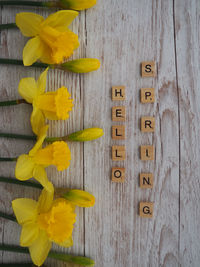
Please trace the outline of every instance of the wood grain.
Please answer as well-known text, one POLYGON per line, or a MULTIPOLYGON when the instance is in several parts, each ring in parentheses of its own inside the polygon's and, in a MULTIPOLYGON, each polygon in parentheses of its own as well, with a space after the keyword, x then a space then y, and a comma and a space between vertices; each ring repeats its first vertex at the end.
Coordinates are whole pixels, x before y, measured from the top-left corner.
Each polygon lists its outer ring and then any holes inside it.
MULTIPOLYGON (((101 62, 100 70, 84 75, 79 75, 53 70, 49 71, 47 88, 52 91, 63 85, 67 86, 74 100, 74 108, 67 122, 50 122, 49 136, 59 136, 88 127, 103 127, 105 134, 101 139, 83 144, 69 143, 72 154, 71 166, 67 171, 59 173, 53 168, 48 168, 49 177, 58 187, 82 188, 94 194, 96 198, 96 205, 91 208, 77 210, 77 222, 74 231, 74 246, 70 249, 54 248, 64 251, 89 256, 95 259, 97 267, 149 267, 168 266, 198 267, 200 260, 199 246, 200 220, 199 204, 200 198, 200 185, 199 181, 200 163, 200 108, 199 37, 199 20, 200 4, 198 0, 172 0, 166 1, 150 0, 109 0, 102 0, 93 8, 82 12, 72 25, 72 30, 79 34, 80 46, 72 58, 90 57, 99 58, 101 62), (157 65, 157 77, 141 78, 141 65, 142 61, 155 61, 157 65), (140 118, 147 116, 155 117, 155 133, 143 133, 140 129, 140 118), (150 219, 139 217, 139 202, 154 202, 154 216, 150 219), (155 161, 140 161, 140 145, 153 145, 155 149, 155 161), (126 122, 112 122, 111 112, 112 106, 126 106, 126 122), (152 189, 140 189, 139 184, 139 173, 153 173, 154 185, 152 189), (140 88, 155 88, 155 103, 140 103, 140 88), (119 162, 112 161, 111 146, 126 146, 126 160, 119 162), (112 88, 116 85, 124 85, 126 89, 126 101, 112 101, 112 88), (116 125, 125 125, 126 140, 113 140, 111 136, 111 126, 116 125), (112 167, 125 168, 125 183, 115 183, 111 181, 112 167)), ((2 101, 18 97, 17 88, 19 80, 23 77, 38 77, 41 70, 11 66, 0 66, 0 96, 2 101)), ((21 105, 16 107, 1 108, 0 131, 23 133, 31 133, 29 121, 30 107, 21 105)), ((0 57, 20 58, 26 39, 16 30, 0 32, 0 57)), ((0 210, 11 213, 11 200, 17 197, 30 197, 37 198, 39 191, 21 187, 1 184, 0 191, 0 210)), ((0 139, 0 156, 16 156, 29 150, 34 143, 27 141, 20 141, 0 139)), ((20 230, 18 226, 0 218, 0 242, 18 244, 20 230)), ((8 8, 2 7, 0 11, 0 23, 13 22, 15 14, 20 11, 33 11, 46 16, 50 11, 39 9, 8 8)), ((21 261, 22 255, 0 252, 0 263, 21 261)), ((14 163, 0 164, 1 175, 14 176, 14 163)), ((51 260, 47 260, 48 266, 70 266, 51 260)), ((29 256, 23 256, 24 261, 28 261, 29 256)))
POLYGON ((177 67, 177 75, 179 98, 179 110, 180 132, 179 138, 180 142, 180 238, 179 242, 180 250, 180 262, 181 266, 199 266, 200 258, 199 238, 200 226, 199 222, 200 218, 199 204, 200 202, 200 182, 199 178, 200 172, 200 153, 200 104, 200 52, 200 37, 199 30, 200 22, 199 18, 200 8, 200 2, 195 0, 191 1, 181 1, 177 0, 175 3, 175 19, 176 41, 177 67))

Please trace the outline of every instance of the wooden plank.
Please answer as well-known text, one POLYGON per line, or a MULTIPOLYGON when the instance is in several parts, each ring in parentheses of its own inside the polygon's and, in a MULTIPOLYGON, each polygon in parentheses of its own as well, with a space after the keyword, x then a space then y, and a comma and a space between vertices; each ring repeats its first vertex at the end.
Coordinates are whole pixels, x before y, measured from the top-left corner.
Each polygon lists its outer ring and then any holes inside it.
POLYGON ((85 213, 85 253, 96 259, 96 266, 120 267, 125 266, 178 266, 179 196, 179 166, 178 116, 175 63, 173 20, 173 8, 172 1, 140 1, 124 0, 123 4, 119 1, 113 0, 109 1, 103 0, 98 2, 97 6, 92 10, 87 11, 86 29, 88 34, 86 52, 87 56, 94 56, 100 58, 102 65, 99 71, 85 77, 84 106, 84 126, 90 126, 97 125, 104 128, 105 136, 95 142, 84 144, 84 172, 85 188, 93 192, 96 197, 96 206, 92 209, 87 209, 85 213), (118 84, 126 85, 126 99, 123 103, 126 107, 126 133, 127 137, 125 141, 112 141, 110 134, 111 123, 110 112, 113 103, 110 98, 111 87, 118 84), (123 145, 126 144, 127 160, 118 167, 126 167, 126 178, 124 184, 116 184, 111 182, 110 177, 111 168, 114 167, 110 154, 111 145, 123 145), (142 61, 153 61, 157 61, 158 69, 158 77, 142 79, 140 73, 140 65, 142 61), (140 190, 137 178, 140 172, 153 172, 155 177, 155 187, 151 190, 140 190), (140 116, 156 116, 156 132, 152 134, 141 133, 139 126, 140 116), (142 162, 139 158, 139 145, 154 144, 156 149, 155 162, 142 162), (156 94, 155 104, 147 105, 141 104, 139 98, 139 88, 155 88, 156 94), (138 206, 140 201, 149 202, 154 202, 154 216, 151 220, 140 218, 138 214, 138 206))
MULTIPOLYGON (((55 70, 49 70, 47 86, 49 91, 53 91, 62 86, 66 86, 74 99, 74 107, 71 113, 68 121, 56 121, 50 122, 49 136, 61 136, 78 130, 83 129, 83 82, 84 78, 83 75, 74 74, 55 70)), ((71 164, 68 170, 59 173, 54 167, 48 167, 48 176, 55 186, 71 188, 83 189, 83 144, 77 143, 69 143, 72 158, 71 164)), ((43 69, 38 69, 10 66, 0 66, 0 93, 1 101, 12 99, 19 98, 17 91, 19 81, 23 77, 33 77, 37 78, 43 69)), ((0 131, 5 131, 15 133, 31 133, 29 118, 31 111, 31 107, 24 105, 13 107, 1 108, 0 125, 0 131)), ((0 33, 0 57, 21 58, 23 47, 27 40, 18 30, 9 30, 0 33)), ((20 197, 29 197, 38 198, 39 191, 24 187, 1 184, 0 191, 1 198, 0 209, 6 212, 12 212, 11 205, 11 200, 20 197)), ((74 243, 72 248, 66 249, 54 246, 57 250, 69 252, 80 255, 84 255, 84 211, 80 207, 77 211, 77 220, 73 235, 74 243)), ((27 152, 33 144, 33 142, 27 141, 18 141, 14 140, 0 139, 1 156, 15 156, 27 152)), ((0 242, 7 244, 19 244, 20 227, 16 224, 0 219, 0 242)), ((82 12, 76 20, 72 23, 71 29, 80 35, 80 46, 75 53, 73 58, 85 57, 85 12, 82 12)), ((14 22, 15 14, 22 11, 35 11, 39 14, 46 16, 52 12, 48 9, 20 8, 13 7, 6 8, 2 7, 0 11, 0 17, 1 23, 14 22)), ((27 260, 30 257, 20 254, 0 252, 0 262, 19 262, 27 260)), ((10 176, 14 176, 14 168, 15 164, 9 163, 0 163, 0 171, 1 175, 10 176)), ((53 260, 47 260, 48 266, 58 266, 57 262, 53 260)), ((67 266, 59 261, 59 266, 67 266)))
POLYGON ((200 199, 200 185, 199 181, 200 165, 200 153, 199 155, 200 147, 200 104, 200 58, 199 49, 200 45, 199 24, 200 2, 196 0, 189 1, 175 0, 175 26, 177 62, 179 101, 180 127, 180 246, 180 262, 181 266, 199 266, 200 259, 199 246, 199 241, 200 223, 199 225, 200 215, 199 207, 200 199))

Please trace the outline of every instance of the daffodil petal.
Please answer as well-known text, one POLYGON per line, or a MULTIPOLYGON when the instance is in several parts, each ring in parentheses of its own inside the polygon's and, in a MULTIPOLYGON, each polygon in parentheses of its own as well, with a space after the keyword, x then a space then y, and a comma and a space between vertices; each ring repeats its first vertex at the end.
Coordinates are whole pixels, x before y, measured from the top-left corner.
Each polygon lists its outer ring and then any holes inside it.
POLYGON ((35 156, 34 155, 42 146, 42 144, 47 135, 47 131, 49 127, 49 125, 46 125, 42 127, 41 128, 39 132, 38 139, 36 143, 33 148, 29 151, 29 155, 31 156, 35 156))
POLYGON ((37 36, 28 41, 25 46, 23 50, 23 60, 24 66, 29 66, 31 65, 38 60, 41 56, 43 51, 41 43, 40 38, 41 37, 37 36))
POLYGON ((38 225, 34 222, 29 222, 24 224, 23 224, 21 233, 20 238, 20 246, 26 247, 32 245, 33 243, 36 239, 38 237, 39 229, 38 225))
POLYGON ((47 119, 52 120, 58 120, 59 119, 55 112, 45 111, 44 110, 44 114, 47 119))
MULTIPOLYGON (((39 135, 39 133, 42 127, 44 127, 45 123, 45 118, 41 110, 40 110, 33 105, 33 109, 30 120, 31 122, 32 129, 35 134, 38 135, 39 135)), ((31 152, 33 150, 32 148, 31 152)))
POLYGON ((42 23, 42 27, 47 26, 47 25, 61 32, 62 32, 66 31, 68 27, 71 23, 76 17, 78 14, 78 12, 70 10, 61 10, 47 17, 47 19, 42 23))
POLYGON ((41 16, 37 14, 29 12, 21 12, 16 15, 16 24, 24 36, 31 37, 35 36, 39 33, 40 29, 40 25, 44 20, 45 19, 41 16))
POLYGON ((18 91, 21 96, 29 103, 32 103, 34 98, 37 96, 37 86, 36 82, 34 78, 25 78, 21 79, 18 87, 18 91))
POLYGON ((44 230, 43 232, 42 229, 39 233, 38 237, 34 242, 29 248, 30 253, 31 257, 32 260, 35 265, 40 266, 42 265, 47 257, 49 252, 51 248, 51 243, 48 239, 47 235, 44 230))
POLYGON ((54 188, 52 184, 50 185, 52 185, 51 190, 47 191, 46 189, 43 189, 38 201, 38 212, 40 213, 44 213, 48 211, 51 207, 53 202, 54 194, 54 188))
POLYGON ((23 154, 18 157, 15 170, 15 174, 16 178, 23 181, 23 180, 27 180, 33 177, 33 171, 35 164, 32 160, 28 155, 23 154))
POLYGON ((50 68, 45 68, 47 69, 43 72, 42 73, 39 78, 37 82, 37 93, 40 94, 44 93, 46 88, 47 73, 49 69, 50 68))
POLYGON ((39 165, 36 165, 33 171, 33 177, 48 191, 52 191, 52 185, 49 181, 44 167, 39 165))
POLYGON ((34 200, 26 198, 20 198, 12 201, 12 207, 14 211, 16 217, 19 224, 23 224, 26 222, 32 221, 36 219, 37 215, 37 202, 34 200))
POLYGON ((55 243, 58 244, 60 246, 64 247, 68 248, 66 247, 71 247, 73 244, 73 240, 71 236, 70 238, 69 238, 63 242, 61 243, 55 243))

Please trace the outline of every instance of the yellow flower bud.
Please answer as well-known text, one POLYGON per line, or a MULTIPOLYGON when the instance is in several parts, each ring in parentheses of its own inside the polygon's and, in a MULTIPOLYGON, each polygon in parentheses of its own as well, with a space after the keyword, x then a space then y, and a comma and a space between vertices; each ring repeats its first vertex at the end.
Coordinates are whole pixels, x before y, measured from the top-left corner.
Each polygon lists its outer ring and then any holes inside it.
POLYGON ((78 10, 82 10, 90 8, 96 4, 96 0, 60 0, 59 3, 60 7, 69 9, 78 10))
POLYGON ((74 141, 84 142, 85 141, 91 141, 99 138, 104 135, 103 129, 99 128, 87 128, 89 129, 84 129, 84 130, 73 133, 67 136, 62 138, 63 140, 74 141))
POLYGON ((100 66, 100 61, 98 59, 90 58, 84 58, 76 60, 66 62, 60 65, 60 67, 61 69, 71 71, 77 73, 85 73, 97 70, 100 66))
POLYGON ((89 207, 94 206, 95 202, 95 197, 91 194, 87 192, 82 190, 72 189, 64 194, 63 197, 69 201, 73 204, 80 207, 89 207))

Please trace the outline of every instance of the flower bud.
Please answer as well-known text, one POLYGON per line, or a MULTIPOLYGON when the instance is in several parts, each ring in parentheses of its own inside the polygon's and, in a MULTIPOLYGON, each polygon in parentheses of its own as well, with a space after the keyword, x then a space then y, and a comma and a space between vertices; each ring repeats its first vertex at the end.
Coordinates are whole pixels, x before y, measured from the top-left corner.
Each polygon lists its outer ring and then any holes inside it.
POLYGON ((60 67, 62 70, 66 70, 77 73, 87 73, 99 69, 100 65, 100 61, 98 59, 90 58, 84 58, 76 60, 66 62, 60 65, 60 67))
POLYGON ((59 3, 60 7, 67 9, 80 10, 82 10, 90 8, 96 4, 96 0, 60 0, 59 3))
POLYGON ((70 190, 64 194, 63 193, 63 197, 69 201, 73 204, 80 207, 89 207, 94 206, 95 202, 95 197, 91 194, 87 192, 82 190, 73 189, 71 190, 70 190))
POLYGON ((84 130, 73 133, 67 136, 62 138, 63 140, 74 141, 84 142, 85 141, 91 141, 99 138, 104 135, 103 129, 99 128, 87 128, 89 129, 84 129, 84 130))

